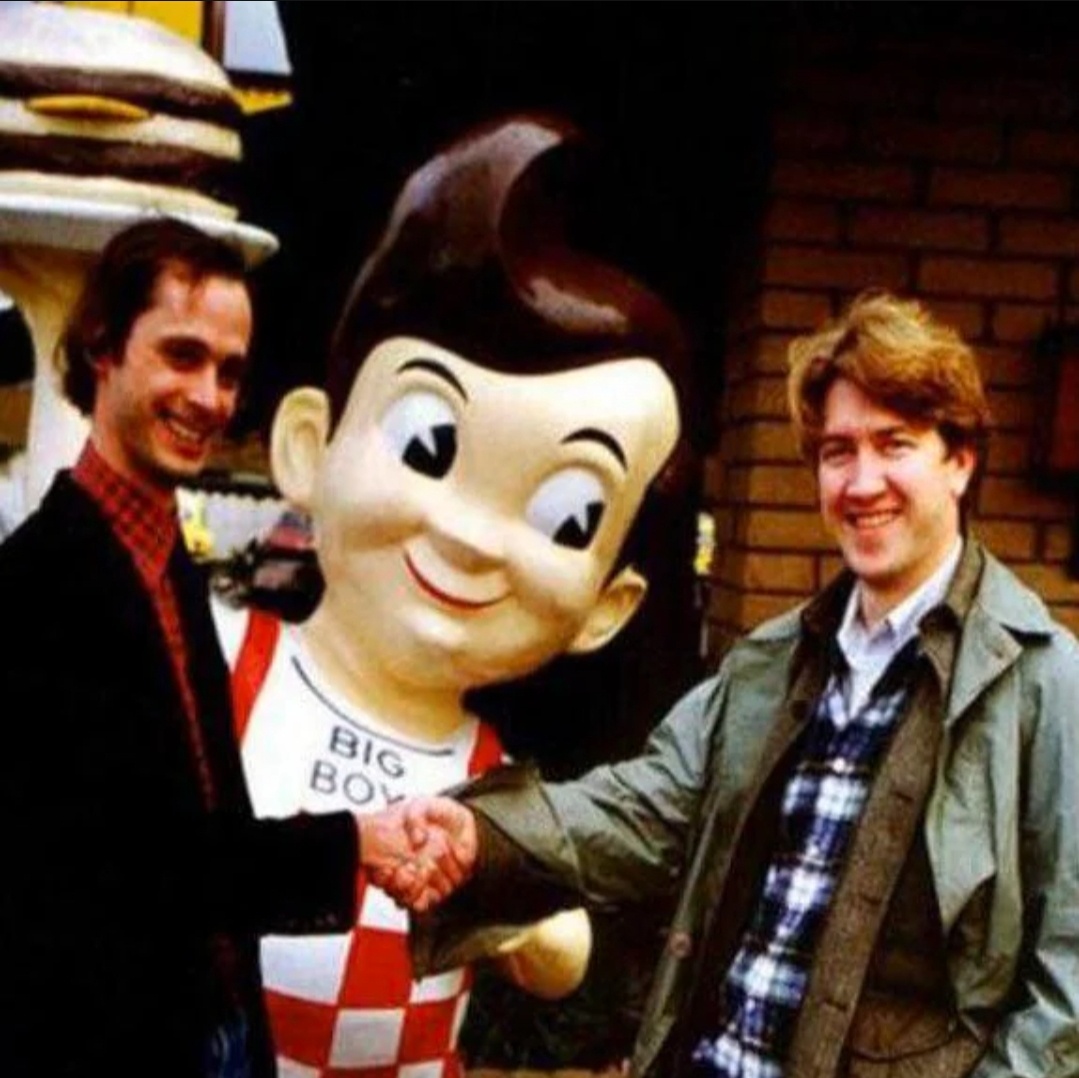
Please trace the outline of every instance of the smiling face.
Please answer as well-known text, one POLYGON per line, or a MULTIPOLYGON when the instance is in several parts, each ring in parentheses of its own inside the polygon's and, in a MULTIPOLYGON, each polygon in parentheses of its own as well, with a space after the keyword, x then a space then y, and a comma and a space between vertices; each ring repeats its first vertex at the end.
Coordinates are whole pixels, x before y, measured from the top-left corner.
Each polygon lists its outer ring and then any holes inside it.
POLYGON ((93 442, 106 461, 124 476, 152 490, 170 494, 176 484, 197 475, 206 464, 213 446, 234 413, 251 334, 251 309, 246 287, 241 281, 214 275, 196 281, 172 268, 162 271, 154 290, 151 305, 134 320, 120 356, 103 356, 95 362, 96 386, 92 419, 93 442))
POLYGON ((497 373, 423 340, 397 336, 379 344, 363 364, 333 438, 325 448, 314 448, 325 425, 325 397, 312 390, 303 398, 318 416, 298 405, 290 422, 287 401, 275 428, 275 474, 284 489, 311 511, 327 591, 316 617, 364 666, 381 666, 401 682, 459 691, 526 673, 561 651, 597 647, 618 629, 644 591, 631 570, 607 579, 645 490, 676 443, 678 425, 674 390, 658 365, 648 359, 621 359, 549 375, 522 376, 497 373))
POLYGON ((872 400, 854 382, 840 378, 830 387, 825 400, 824 423, 816 464, 823 521, 838 540, 846 563, 861 580, 864 598, 880 617, 923 583, 944 560, 960 532, 959 502, 972 477, 976 456, 968 446, 950 452, 936 427, 915 424, 872 400))

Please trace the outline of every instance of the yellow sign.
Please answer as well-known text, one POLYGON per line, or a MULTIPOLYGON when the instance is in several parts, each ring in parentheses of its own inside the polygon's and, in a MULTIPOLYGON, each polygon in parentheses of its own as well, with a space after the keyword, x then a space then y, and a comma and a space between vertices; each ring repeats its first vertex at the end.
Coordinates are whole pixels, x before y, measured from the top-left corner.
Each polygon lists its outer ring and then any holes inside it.
MULTIPOLYGON (((207 5, 201 0, 67 0, 65 5, 142 17, 155 21, 176 33, 201 46, 204 40, 204 23, 207 5)), ((236 85, 236 78, 230 74, 235 84, 235 97, 245 114, 250 114, 288 106, 292 100, 291 92, 284 88, 236 85)))

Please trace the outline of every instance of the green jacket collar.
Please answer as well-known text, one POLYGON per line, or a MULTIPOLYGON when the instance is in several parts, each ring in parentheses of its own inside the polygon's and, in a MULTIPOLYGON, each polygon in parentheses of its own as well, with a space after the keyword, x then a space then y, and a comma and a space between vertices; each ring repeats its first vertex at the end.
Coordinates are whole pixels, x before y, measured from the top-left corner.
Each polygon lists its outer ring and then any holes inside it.
MULTIPOLYGON (((955 660, 950 680, 945 670, 937 671, 951 684, 945 723, 948 727, 965 711, 981 692, 1019 657, 1023 640, 1046 640, 1053 631, 1053 621, 1043 601, 1020 582, 973 538, 968 536, 961 559, 943 605, 938 609, 941 623, 934 621, 924 627, 923 637, 931 654, 937 652, 933 639, 940 629, 964 628, 956 651, 947 650, 949 668, 955 660)), ((812 641, 811 647, 822 646, 835 636, 854 582, 854 573, 845 569, 818 596, 787 614, 766 623, 751 634, 750 640, 763 644, 792 643, 799 638, 812 641)))

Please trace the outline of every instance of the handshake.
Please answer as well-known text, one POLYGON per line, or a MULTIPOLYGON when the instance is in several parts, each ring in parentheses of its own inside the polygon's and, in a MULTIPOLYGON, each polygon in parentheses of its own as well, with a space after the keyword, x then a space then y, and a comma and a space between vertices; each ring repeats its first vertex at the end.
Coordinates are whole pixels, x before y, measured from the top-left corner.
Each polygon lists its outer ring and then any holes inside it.
MULTIPOLYGON (((372 883, 386 892, 397 904, 415 913, 427 912, 468 881, 475 869, 478 855, 478 831, 472 810, 446 797, 428 797, 405 801, 382 811, 357 818, 360 838, 360 862, 372 883)), ((526 991, 546 999, 559 999, 579 986, 588 965, 592 944, 590 919, 582 908, 556 913, 501 939, 486 956, 497 960, 503 975, 526 991)))
POLYGON ((360 841, 360 862, 372 883, 383 890, 399 905, 417 913, 425 912, 444 900, 469 879, 475 866, 478 850, 477 830, 472 812, 457 802, 445 797, 428 797, 409 800, 376 813, 357 817, 360 841))

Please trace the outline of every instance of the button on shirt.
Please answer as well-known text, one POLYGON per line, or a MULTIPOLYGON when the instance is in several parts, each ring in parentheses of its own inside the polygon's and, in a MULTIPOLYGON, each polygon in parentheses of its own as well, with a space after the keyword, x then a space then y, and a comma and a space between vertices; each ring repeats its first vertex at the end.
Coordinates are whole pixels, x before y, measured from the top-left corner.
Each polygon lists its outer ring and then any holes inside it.
POLYGON ((943 600, 956 569, 963 549, 962 539, 958 538, 942 565, 918 589, 895 607, 872 630, 866 626, 861 615, 861 585, 857 584, 852 590, 837 637, 837 643, 848 666, 843 686, 845 707, 836 710, 832 720, 841 728, 865 705, 876 683, 892 659, 917 633, 921 619, 943 600))

